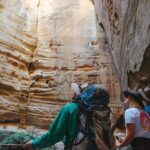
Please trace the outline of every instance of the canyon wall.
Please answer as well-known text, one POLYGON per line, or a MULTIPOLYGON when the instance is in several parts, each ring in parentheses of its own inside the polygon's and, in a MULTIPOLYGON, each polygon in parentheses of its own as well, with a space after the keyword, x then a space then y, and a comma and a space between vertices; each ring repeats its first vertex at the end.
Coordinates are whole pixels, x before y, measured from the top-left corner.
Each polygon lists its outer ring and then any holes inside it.
POLYGON ((95 7, 97 19, 100 27, 102 28, 105 33, 106 39, 106 45, 108 45, 109 51, 111 54, 117 70, 118 76, 122 90, 126 89, 129 87, 132 89, 136 87, 141 77, 149 78, 150 76, 150 19, 150 0, 92 0, 95 7))
POLYGON ((120 99, 120 94, 119 83, 115 72, 115 68, 108 50, 108 46, 106 44, 106 38, 102 27, 100 28, 96 18, 94 4, 89 0, 65 0, 63 1, 59 0, 55 1, 51 0, 1 0, 0 4, 0 81, 0 123, 18 123, 20 127, 25 127, 25 125, 35 125, 40 127, 47 128, 62 105, 70 101, 71 97, 70 83, 75 81, 79 83, 92 82, 104 84, 108 89, 111 95, 111 103, 117 103, 120 99))

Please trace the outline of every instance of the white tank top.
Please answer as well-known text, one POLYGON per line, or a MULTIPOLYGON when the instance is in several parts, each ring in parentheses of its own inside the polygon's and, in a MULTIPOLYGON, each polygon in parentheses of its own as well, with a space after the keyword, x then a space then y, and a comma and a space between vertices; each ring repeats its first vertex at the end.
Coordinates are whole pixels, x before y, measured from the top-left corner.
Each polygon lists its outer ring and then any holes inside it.
POLYGON ((135 125, 135 137, 141 137, 150 138, 150 117, 147 113, 136 108, 130 108, 126 110, 125 113, 125 124, 132 123, 136 124, 135 125))

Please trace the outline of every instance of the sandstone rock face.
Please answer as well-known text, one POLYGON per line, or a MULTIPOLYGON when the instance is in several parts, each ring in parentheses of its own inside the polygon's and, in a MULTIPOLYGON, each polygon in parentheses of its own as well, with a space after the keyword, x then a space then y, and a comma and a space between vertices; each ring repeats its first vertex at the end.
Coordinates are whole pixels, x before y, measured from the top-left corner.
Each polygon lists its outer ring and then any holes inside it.
POLYGON ((111 0, 92 0, 95 6, 97 18, 99 23, 100 27, 102 27, 105 32, 106 37, 109 49, 116 67, 121 85, 122 89, 126 89, 127 87, 134 88, 137 82, 141 76, 150 76, 150 66, 149 68, 150 62, 150 25, 150 1, 148 0, 111 0))
POLYGON ((98 26, 93 3, 89 0, 63 0, 65 1, 59 0, 55 1, 51 0, 14 0, 10 1, 6 0, 0 0, 0 73, 0 121, 4 123, 11 122, 19 123, 21 126, 26 125, 36 125, 42 127, 48 127, 50 123, 62 105, 69 101, 71 98, 70 83, 74 81, 79 83, 86 82, 91 82, 102 83, 109 89, 111 96, 111 101, 116 103, 119 99, 119 85, 113 64, 105 43, 105 36, 103 30, 96 26, 98 26))

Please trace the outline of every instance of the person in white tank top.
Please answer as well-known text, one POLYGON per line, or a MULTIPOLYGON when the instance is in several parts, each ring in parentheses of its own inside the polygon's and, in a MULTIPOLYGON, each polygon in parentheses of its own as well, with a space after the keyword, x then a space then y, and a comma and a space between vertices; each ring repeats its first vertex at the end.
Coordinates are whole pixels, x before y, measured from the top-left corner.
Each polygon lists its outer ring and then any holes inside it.
POLYGON ((134 92, 128 91, 124 91, 123 93, 126 98, 125 101, 125 105, 129 107, 125 112, 125 120, 126 130, 126 134, 125 138, 118 140, 116 140, 116 147, 122 147, 126 145, 131 144, 132 150, 150 150, 150 119, 149 115, 145 112, 144 113, 143 96, 138 91, 134 92))

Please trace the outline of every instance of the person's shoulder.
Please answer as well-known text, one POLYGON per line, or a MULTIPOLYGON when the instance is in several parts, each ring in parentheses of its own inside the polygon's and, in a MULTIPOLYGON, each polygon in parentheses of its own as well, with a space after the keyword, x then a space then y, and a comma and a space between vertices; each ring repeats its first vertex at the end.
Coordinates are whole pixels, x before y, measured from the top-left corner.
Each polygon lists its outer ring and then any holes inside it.
POLYGON ((72 102, 68 103, 64 106, 69 107, 76 107, 78 105, 76 103, 72 102))
POLYGON ((124 112, 127 113, 133 113, 134 114, 135 113, 139 113, 141 111, 137 108, 129 108, 124 112))
POLYGON ((78 109, 78 105, 75 103, 71 102, 67 104, 64 106, 66 109, 73 111, 71 110, 75 110, 78 109))

